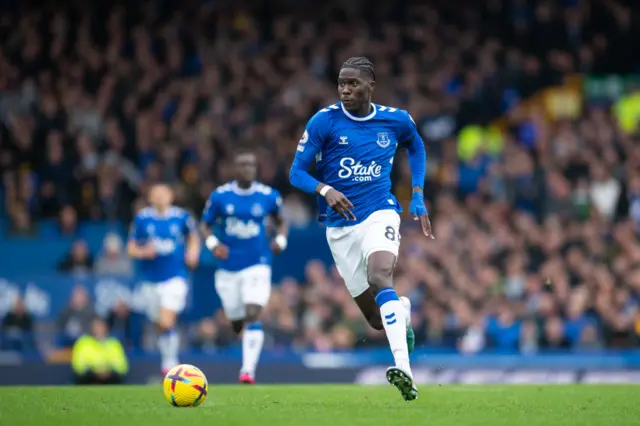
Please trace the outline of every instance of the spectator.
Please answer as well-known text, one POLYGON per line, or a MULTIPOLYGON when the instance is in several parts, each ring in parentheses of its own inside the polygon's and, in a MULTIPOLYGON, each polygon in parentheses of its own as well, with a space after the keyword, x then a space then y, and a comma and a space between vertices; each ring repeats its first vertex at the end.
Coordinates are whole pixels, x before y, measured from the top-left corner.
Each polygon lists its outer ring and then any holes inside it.
POLYGON ((604 217, 609 220, 613 219, 615 214, 622 188, 620 183, 600 164, 596 164, 592 169, 593 181, 590 188, 590 194, 591 200, 596 210, 604 217))
POLYGON ((501 351, 513 351, 517 349, 520 336, 520 330, 521 326, 516 320, 515 316, 510 307, 506 306, 501 309, 499 314, 497 317, 489 319, 487 326, 487 334, 493 347, 501 351))
POLYGON ((14 303, 13 309, 5 315, 2 321, 2 349, 13 351, 25 351, 35 348, 33 332, 33 318, 27 311, 23 300, 18 297, 14 303))
MULTIPOLYGON (((290 142, 299 139, 306 119, 335 99, 334 74, 344 58, 354 54, 369 56, 377 66, 376 102, 409 110, 422 132, 429 151, 429 180, 425 185, 437 241, 425 242, 410 222, 403 227, 403 242, 395 279, 399 292, 412 296, 418 344, 476 351, 484 346, 509 351, 591 345, 595 334, 602 345, 627 347, 637 342, 640 194, 637 90, 620 83, 613 109, 584 90, 569 97, 537 96, 545 87, 562 84, 565 76, 578 72, 629 74, 638 71, 631 49, 638 34, 638 11, 624 2, 582 2, 580 25, 576 25, 574 2, 559 4, 517 2, 515 16, 508 12, 510 2, 400 2, 388 16, 360 13, 357 20, 335 3, 316 3, 304 9, 314 20, 275 1, 269 20, 242 15, 245 25, 237 24, 235 8, 211 8, 205 5, 162 7, 145 2, 122 7, 114 3, 102 9, 105 19, 96 21, 93 8, 56 6, 55 18, 46 22, 30 11, 8 13, 0 27, 12 29, 0 55, 0 139, 3 203, 13 235, 29 235, 46 228, 43 219, 58 219, 60 237, 77 237, 85 220, 129 221, 151 183, 166 180, 175 186, 179 203, 200 212, 210 191, 230 177, 229 157, 235 146, 260 142, 261 178, 285 195, 283 212, 293 225, 305 226, 310 218, 313 198, 294 193, 285 180, 293 153, 290 142), (346 15, 350 25, 336 24, 335 15, 346 15)), ((265 312, 265 326, 273 331, 272 346, 324 349, 376 345, 385 337, 356 321, 352 301, 342 295, 341 278, 312 262, 304 283, 285 283, 265 312)), ((395 161, 393 188, 405 207, 411 195, 411 174, 405 161, 395 161)), ((92 269, 90 251, 79 242, 64 263, 66 269, 86 273, 92 269)), ((116 255, 116 243, 107 243, 95 271, 129 270, 116 255)), ((225 323, 216 316, 219 345, 227 344, 225 323)), ((367 2, 354 0, 347 8, 366 12, 367 2)))
POLYGON ((126 277, 132 277, 134 270, 132 261, 123 250, 123 243, 121 238, 116 234, 111 233, 105 236, 103 250, 94 265, 94 273, 102 275, 110 275, 126 277))
POLYGON ((520 336, 519 349, 520 353, 527 354, 534 354, 538 352, 539 346, 539 339, 537 326, 535 322, 531 320, 528 320, 523 322, 520 332, 520 336))
POLYGON ((119 299, 115 304, 115 306, 107 313, 106 323, 112 335, 121 341, 125 347, 131 346, 133 342, 131 318, 131 313, 128 306, 124 300, 119 299))
POLYGON ((71 251, 62 260, 58 265, 58 271, 65 272, 76 274, 87 274, 92 271, 93 260, 89 251, 87 244, 84 240, 77 240, 72 244, 71 251))
POLYGON ((89 299, 89 295, 85 287, 79 285, 74 288, 72 293, 70 303, 60 315, 57 322, 58 342, 60 347, 71 347, 80 336, 88 332, 92 319, 95 315, 89 299))
POLYGON ((218 328, 213 318, 205 318, 198 325, 192 341, 192 347, 205 353, 211 353, 216 351, 219 346, 219 342, 217 341, 218 335, 218 328))
POLYGON ((579 341, 576 348, 581 351, 597 351, 602 349, 603 345, 601 340, 598 334, 598 331, 595 325, 590 324, 583 328, 579 341))
POLYGON ((482 321, 477 321, 476 323, 469 327, 461 339, 458 349, 461 353, 466 354, 475 354, 480 352, 484 349, 486 344, 485 331, 483 326, 482 321))
POLYGON ((60 231, 63 236, 75 236, 77 232, 78 228, 77 214, 75 209, 69 205, 65 205, 60 209, 59 220, 59 225, 60 231))
POLYGON ((562 349, 568 349, 570 346, 570 342, 565 336, 563 323, 561 319, 557 317, 553 317, 546 320, 541 339, 540 346, 545 349, 557 350, 562 349))
POLYGON ((124 382, 128 369, 128 361, 121 344, 117 339, 109 336, 109 330, 104 320, 96 317, 90 323, 91 332, 80 337, 73 346, 71 362, 74 374, 74 382, 79 385, 98 384, 120 384, 124 382))

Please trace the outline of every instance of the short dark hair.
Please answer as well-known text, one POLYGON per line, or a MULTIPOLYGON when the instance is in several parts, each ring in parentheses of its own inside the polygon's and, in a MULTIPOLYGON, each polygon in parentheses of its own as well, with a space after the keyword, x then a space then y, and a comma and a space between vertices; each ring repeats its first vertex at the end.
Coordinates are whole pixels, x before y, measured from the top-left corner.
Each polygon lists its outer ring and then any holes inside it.
POLYGON ((375 69, 373 64, 370 60, 365 57, 351 57, 344 62, 341 69, 348 68, 352 68, 357 69, 368 74, 371 79, 375 81, 375 69))
POLYGON ((236 158, 243 155, 248 154, 252 155, 257 156, 255 150, 249 147, 245 146, 241 146, 234 149, 233 154, 233 158, 236 158))

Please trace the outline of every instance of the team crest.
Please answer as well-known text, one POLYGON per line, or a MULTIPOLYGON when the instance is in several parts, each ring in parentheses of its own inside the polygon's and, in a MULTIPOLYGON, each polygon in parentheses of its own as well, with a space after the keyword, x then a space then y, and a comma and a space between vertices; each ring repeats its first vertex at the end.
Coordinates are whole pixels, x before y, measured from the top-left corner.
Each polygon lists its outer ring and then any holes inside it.
POLYGON ((264 212, 262 207, 261 205, 256 203, 257 204, 254 204, 251 210, 251 214, 256 217, 258 217, 262 216, 264 212))
POLYGON ((234 206, 230 204, 226 205, 226 212, 228 215, 232 215, 234 212, 234 206))
POLYGON ((170 225, 170 233, 175 236, 179 234, 179 227, 176 223, 170 225))
POLYGON ((155 230, 155 228, 153 224, 149 224, 147 227, 147 234, 152 235, 154 234, 155 230))
POLYGON ((389 146, 391 142, 390 137, 389 139, 388 133, 384 132, 376 133, 378 138, 376 142, 381 148, 385 148, 389 146))

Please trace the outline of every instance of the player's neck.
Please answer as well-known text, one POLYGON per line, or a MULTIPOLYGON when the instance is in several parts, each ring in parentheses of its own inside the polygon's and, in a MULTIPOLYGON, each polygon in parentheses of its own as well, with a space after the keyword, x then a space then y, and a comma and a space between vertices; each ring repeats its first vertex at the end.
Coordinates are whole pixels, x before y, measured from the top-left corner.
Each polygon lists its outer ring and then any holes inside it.
POLYGON ((169 209, 170 206, 154 206, 154 208, 160 215, 164 215, 169 209))
POLYGON ((371 112, 372 108, 372 104, 371 101, 367 101, 356 111, 352 112, 355 116, 364 117, 368 116, 371 112))
POLYGON ((253 182, 244 182, 236 181, 238 188, 239 188, 243 190, 247 190, 251 188, 253 182))

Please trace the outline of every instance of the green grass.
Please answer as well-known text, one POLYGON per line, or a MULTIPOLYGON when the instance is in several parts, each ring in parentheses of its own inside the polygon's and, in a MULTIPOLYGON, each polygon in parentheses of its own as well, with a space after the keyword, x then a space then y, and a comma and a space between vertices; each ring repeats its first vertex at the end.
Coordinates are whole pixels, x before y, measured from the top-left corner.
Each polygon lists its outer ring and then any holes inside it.
POLYGON ((499 426, 617 426, 640 425, 640 387, 607 385, 545 386, 421 386, 420 400, 406 404, 393 387, 343 386, 211 386, 208 399, 199 408, 173 408, 164 399, 161 387, 0 387, 0 425, 15 426, 29 425, 66 426, 175 426, 188 425, 227 426, 244 425, 267 426, 352 426, 365 425, 388 426, 472 426, 476 425, 499 426))

